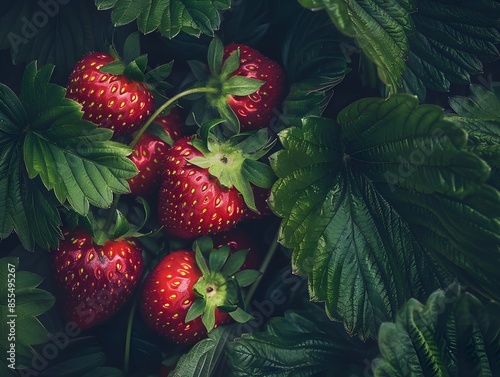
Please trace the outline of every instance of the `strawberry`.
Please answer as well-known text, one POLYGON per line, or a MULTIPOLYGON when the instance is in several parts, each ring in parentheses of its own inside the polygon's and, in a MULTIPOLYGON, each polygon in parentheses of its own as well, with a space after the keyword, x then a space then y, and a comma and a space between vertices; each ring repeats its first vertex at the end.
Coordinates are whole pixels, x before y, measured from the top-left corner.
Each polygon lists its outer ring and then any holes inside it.
MULTIPOLYGON (((157 136, 149 132, 145 132, 140 138, 134 147, 130 158, 138 168, 139 174, 128 180, 132 195, 147 196, 155 192, 159 189, 162 171, 162 166, 163 156, 170 147, 168 143, 157 136)), ((161 125, 166 132, 167 136, 174 142, 183 136, 182 124, 183 120, 181 113, 177 108, 173 108, 168 115, 156 118, 155 121, 161 125)))
POLYGON ((127 301, 140 280, 143 268, 141 249, 133 238, 113 241, 108 239, 103 246, 96 245, 93 241, 91 235, 81 227, 71 229, 63 229, 64 238, 60 243, 58 249, 52 251, 55 278, 60 290, 58 297, 64 318, 75 323, 82 330, 100 324, 119 310, 127 301))
POLYGON ((211 236, 214 246, 218 249, 225 245, 228 245, 231 253, 244 249, 248 250, 248 253, 244 263, 241 268, 241 270, 251 269, 258 270, 261 263, 261 259, 259 247, 255 239, 246 231, 239 227, 236 227, 228 231, 211 236))
MULTIPOLYGON (((147 278, 144 284, 141 311, 146 324, 158 334, 178 344, 190 344, 207 336, 206 329, 202 322, 201 317, 197 317, 192 321, 185 323, 187 311, 198 297, 193 288, 202 275, 196 264, 194 252, 189 250, 178 250, 171 253, 164 258, 147 278)), ((215 323, 214 328, 219 325, 230 321, 229 315, 215 308, 215 323)))
POLYGON ((240 322, 245 322, 252 318, 239 306, 240 286, 246 286, 252 283, 260 274, 256 271, 237 272, 243 263, 246 255, 246 251, 241 251, 230 256, 228 247, 217 250, 213 249, 212 241, 207 237, 197 241, 194 246, 195 252, 185 249, 176 250, 164 257, 148 276, 144 283, 141 299, 140 311, 143 319, 147 326, 161 336, 165 337, 174 343, 190 345, 207 336, 208 332, 222 324, 229 322, 231 318, 240 322), (216 254, 209 256, 208 265, 204 256, 207 252, 216 254))
POLYGON ((234 52, 239 49, 240 55, 240 67, 230 76, 240 76, 257 79, 265 82, 257 91, 249 95, 243 96, 232 95, 227 98, 229 105, 239 119, 242 131, 257 129, 268 126, 273 116, 273 111, 282 103, 285 86, 285 76, 283 68, 276 62, 263 56, 260 52, 248 46, 241 44, 231 44, 224 47, 224 62, 234 52))
POLYGON ((144 83, 131 80, 123 75, 118 75, 102 72, 101 68, 116 61, 110 54, 94 52, 83 57, 75 66, 69 78, 66 96, 80 103, 84 113, 83 118, 97 124, 102 127, 108 128, 114 131, 115 135, 130 134, 144 123, 154 110, 155 106, 154 98, 144 83))
POLYGON ((206 82, 206 87, 213 88, 213 92, 207 93, 206 97, 210 106, 217 109, 222 117, 232 123, 239 123, 241 131, 255 130, 269 126, 270 122, 274 115, 274 111, 280 106, 284 96, 286 83, 284 69, 276 62, 266 57, 256 50, 244 44, 230 44, 224 47, 218 38, 215 38, 209 49, 209 61, 211 76, 206 82))
POLYGON ((235 188, 224 188, 218 179, 210 174, 209 170, 195 165, 188 161, 194 157, 202 157, 202 152, 195 148, 190 138, 183 138, 175 143, 171 149, 165 154, 163 180, 159 195, 158 205, 159 221, 168 235, 183 239, 191 239, 199 236, 216 233, 232 228, 242 219, 245 206, 243 198, 235 188))

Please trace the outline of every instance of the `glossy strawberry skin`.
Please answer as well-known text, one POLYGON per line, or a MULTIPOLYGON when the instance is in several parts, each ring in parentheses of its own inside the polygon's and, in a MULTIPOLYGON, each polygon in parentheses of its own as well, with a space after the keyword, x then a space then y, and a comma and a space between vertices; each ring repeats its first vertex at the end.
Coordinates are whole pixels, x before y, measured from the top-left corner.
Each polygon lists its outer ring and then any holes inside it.
POLYGON ((275 116, 274 112, 280 105, 284 97, 285 85, 285 74, 283 68, 276 62, 263 56, 260 52, 248 46, 241 44, 231 44, 224 47, 224 61, 228 58, 233 51, 240 49, 240 67, 230 76, 242 76, 257 79, 265 82, 256 92, 246 96, 229 96, 227 99, 228 103, 240 121, 241 131, 247 131, 261 128, 269 126, 271 119, 275 116))
MULTIPOLYGON (((196 264, 194 252, 189 250, 177 250, 164 257, 145 280, 142 293, 140 310, 143 319, 147 326, 157 334, 166 338, 175 343, 180 344, 190 345, 207 336, 207 332, 200 316, 185 324, 184 320, 190 307, 198 297, 192 288, 202 275, 196 264)), ((231 320, 229 315, 215 307, 215 327, 231 320)))
POLYGON ((54 275, 59 288, 58 297, 63 316, 68 321, 73 321, 81 330, 100 324, 109 318, 121 308, 131 296, 142 275, 143 264, 141 251, 134 239, 114 241, 108 241, 102 246, 95 245, 92 241, 91 235, 81 228, 63 229, 64 240, 60 242, 58 249, 52 251, 54 275))
MULTIPOLYGON (((148 196, 154 194, 159 190, 163 168, 162 167, 163 158, 166 152, 170 147, 167 143, 151 133, 145 132, 134 147, 130 158, 134 163, 138 169, 139 173, 134 177, 128 180, 130 188, 131 194, 139 196, 148 196)), ((174 107, 168 115, 156 118, 155 121, 162 125, 174 142, 183 136, 183 131, 182 127, 183 121, 183 117, 178 109, 174 107)))
POLYGON ((248 253, 244 263, 240 269, 241 270, 249 269, 258 270, 261 264, 261 256, 257 242, 248 232, 238 227, 228 230, 228 231, 211 236, 214 248, 218 249, 222 246, 229 245, 231 254, 239 250, 248 249, 248 253))
POLYGON ((207 169, 201 168, 188 162, 190 158, 201 155, 200 151, 193 147, 190 137, 178 140, 165 155, 162 185, 159 193, 158 206, 159 221, 167 235, 182 239, 190 239, 209 234, 215 234, 232 228, 243 218, 245 205, 242 197, 235 188, 227 189, 221 186, 216 178, 211 176, 207 169))
POLYGON ((153 96, 143 83, 132 81, 121 75, 114 75, 98 71, 101 67, 116 60, 109 54, 94 52, 83 57, 75 66, 69 78, 66 96, 80 103, 84 113, 83 118, 97 124, 102 127, 112 129, 116 135, 130 134, 141 126, 154 111, 155 105, 153 96))

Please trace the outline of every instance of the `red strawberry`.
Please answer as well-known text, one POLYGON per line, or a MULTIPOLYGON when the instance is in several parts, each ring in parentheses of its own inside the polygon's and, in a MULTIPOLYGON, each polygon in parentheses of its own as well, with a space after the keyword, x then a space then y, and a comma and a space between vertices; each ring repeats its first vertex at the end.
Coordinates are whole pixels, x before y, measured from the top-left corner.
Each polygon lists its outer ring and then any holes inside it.
MULTIPOLYGON (((207 86, 215 89, 214 93, 207 94, 207 100, 212 107, 217 108, 223 118, 228 119, 228 111, 232 110, 239 122, 241 131, 255 130, 269 126, 275 110, 280 106, 284 96, 286 83, 284 70, 278 63, 264 56, 258 51, 246 45, 240 44, 231 44, 224 47, 222 62, 215 62, 209 59, 212 77, 207 81, 207 86), (239 61, 229 63, 231 55, 235 55, 239 50, 239 61), (231 109, 226 109, 227 105, 231 109)), ((209 50, 209 56, 215 50, 223 49, 221 43, 216 37, 209 50)))
POLYGON ((191 138, 183 138, 175 143, 171 149, 165 154, 163 180, 159 195, 158 211, 160 224, 164 226, 164 230, 168 235, 183 239, 190 239, 204 235, 218 233, 231 228, 243 218, 245 204, 242 196, 234 187, 228 188, 223 187, 218 179, 210 174, 209 169, 200 167, 189 162, 191 158, 204 156, 201 152, 193 146, 191 138))
POLYGON ((248 249, 248 253, 244 263, 241 268, 241 270, 249 269, 258 270, 260 266, 261 262, 259 247, 255 239, 246 231, 238 227, 236 227, 228 231, 211 236, 214 247, 218 249, 227 244, 230 248, 230 252, 233 253, 239 250, 248 249))
MULTIPOLYGON (((162 172, 162 166, 163 156, 170 147, 167 143, 149 132, 145 132, 134 147, 130 158, 134 163, 139 171, 138 175, 128 180, 132 195, 147 196, 155 192, 159 189, 162 172)), ((174 142, 183 136, 182 124, 183 120, 180 111, 175 107, 168 115, 156 118, 155 121, 162 125, 164 129, 174 142)))
MULTIPOLYGON (((141 314, 146 324, 158 334, 178 344, 192 344, 207 336, 207 330, 202 321, 202 317, 197 317, 186 324, 185 319, 188 311, 198 297, 193 288, 203 274, 196 264, 194 252, 189 250, 177 250, 167 255, 162 260, 145 280, 141 304, 141 314)), ((215 312, 215 323, 214 328, 219 325, 230 321, 230 316, 217 308, 211 307, 215 312)))
POLYGON ((66 96, 80 103, 84 112, 83 118, 106 128, 112 129, 116 135, 129 134, 140 127, 154 110, 155 106, 153 96, 147 88, 144 83, 130 80, 123 75, 117 75, 101 72, 100 68, 116 60, 110 55, 104 53, 94 52, 83 57, 75 66, 69 78, 66 96))
POLYGON ((273 111, 280 105, 283 99, 285 84, 285 76, 283 68, 276 62, 263 56, 260 52, 248 46, 241 44, 231 44, 224 47, 224 61, 228 58, 230 54, 239 48, 240 52, 240 67, 230 76, 242 76, 264 81, 264 84, 255 92, 246 96, 229 96, 227 100, 230 106, 237 116, 240 121, 242 131, 245 131, 267 127, 274 115, 273 111))
POLYGON ((142 274, 143 264, 141 251, 134 239, 112 241, 108 240, 102 247, 93 243, 91 235, 82 228, 74 229, 62 229, 65 239, 61 241, 57 250, 53 250, 53 265, 55 273, 55 278, 60 289, 60 293, 58 299, 61 305, 63 315, 67 321, 72 321, 81 329, 85 329, 101 323, 110 317, 120 309, 130 297, 134 289, 140 280, 142 274))
POLYGON ((243 251, 236 252, 230 255, 229 247, 225 246, 217 250, 213 248, 212 240, 206 236, 197 240, 194 244, 194 251, 183 249, 175 251, 165 256, 146 279, 144 283, 140 306, 141 314, 147 326, 160 335, 178 344, 192 344, 205 337, 214 328, 233 319, 241 323, 248 321, 252 317, 242 309, 240 299, 242 297, 241 288, 253 283, 261 273, 253 270, 239 271, 245 260, 247 252, 243 251))

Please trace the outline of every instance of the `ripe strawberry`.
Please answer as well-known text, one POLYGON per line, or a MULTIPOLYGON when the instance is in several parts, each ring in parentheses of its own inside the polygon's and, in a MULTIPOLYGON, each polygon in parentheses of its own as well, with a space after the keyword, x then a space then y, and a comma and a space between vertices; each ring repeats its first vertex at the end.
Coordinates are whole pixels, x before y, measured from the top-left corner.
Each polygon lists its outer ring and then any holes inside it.
POLYGON ((235 113, 239 120, 241 125, 241 130, 245 131, 262 128, 268 126, 273 116, 273 111, 282 103, 285 86, 285 76, 283 68, 276 62, 263 56, 260 52, 248 46, 241 44, 231 44, 224 47, 224 62, 235 51, 239 48, 240 54, 240 67, 230 76, 240 76, 252 78, 264 81, 264 84, 254 93, 244 96, 231 95, 227 99, 229 105, 235 113))
POLYGON ((212 248, 213 244, 209 237, 205 237, 196 241, 194 245, 195 252, 185 249, 174 251, 163 258, 145 280, 141 300, 140 311, 146 325, 158 334, 178 344, 192 344, 205 337, 214 328, 233 319, 242 323, 252 318, 240 307, 241 288, 254 282, 260 274, 256 271, 250 270, 238 272, 245 260, 247 252, 242 250, 229 256, 230 248, 226 246, 218 250, 212 248), (208 255, 208 263, 204 257, 208 255))
MULTIPOLYGON (((149 132, 145 132, 134 147, 130 157, 140 172, 128 181, 132 195, 147 196, 158 191, 160 184, 162 172, 162 166, 163 156, 170 147, 167 142, 149 132)), ((168 115, 156 118, 155 121, 161 125, 171 139, 175 141, 183 136, 182 124, 183 120, 180 111, 175 107, 168 115)))
POLYGON ((63 315, 67 321, 72 321, 81 329, 85 329, 101 323, 110 317, 120 309, 130 297, 134 289, 140 280, 142 274, 143 264, 141 250, 134 239, 112 241, 108 240, 102 247, 93 243, 91 235, 81 227, 73 229, 63 229, 64 239, 60 243, 58 249, 52 251, 53 257, 53 266, 55 273, 55 278, 60 289, 58 296, 63 315))
POLYGON ((241 268, 241 270, 251 269, 258 270, 261 263, 261 259, 259 247, 255 239, 246 231, 239 227, 237 227, 228 231, 211 236, 215 248, 218 249, 227 244, 230 248, 230 252, 233 253, 239 250, 247 249, 248 253, 244 263, 241 268))
POLYGON ((98 69, 116 60, 110 55, 105 53, 94 52, 83 57, 75 66, 69 78, 66 96, 81 104, 84 114, 83 118, 106 128, 112 129, 116 135, 125 134, 130 134, 144 123, 155 107, 154 98, 144 83, 131 80, 123 75, 115 75, 102 72, 98 69))
POLYGON ((258 51, 246 45, 240 44, 231 44, 224 47, 219 38, 215 38, 210 46, 208 59, 211 77, 206 81, 206 86, 213 89, 213 92, 207 93, 206 98, 211 107, 217 109, 222 118, 228 120, 228 125, 239 123, 241 131, 255 130, 269 126, 274 110, 278 108, 283 100, 286 82, 283 68, 276 62, 264 56, 258 51))
MULTIPOLYGON (((202 317, 198 317, 185 324, 186 314, 193 303, 198 297, 193 288, 202 275, 196 264, 194 252, 189 250, 178 250, 166 255, 146 279, 143 289, 143 297, 141 301, 141 313, 146 324, 158 334, 178 344, 191 344, 207 336, 207 330, 202 321, 202 317)), ((214 328, 219 325, 230 321, 230 315, 215 308, 215 323, 214 328)))
POLYGON ((209 169, 197 166, 188 161, 194 158, 204 156, 201 152, 193 146, 191 138, 183 138, 176 142, 171 149, 166 152, 164 162, 164 170, 158 204, 159 221, 166 233, 171 236, 183 239, 190 239, 204 235, 217 233, 231 228, 243 218, 245 204, 242 196, 234 187, 228 188, 223 187, 218 178, 210 174, 209 169))

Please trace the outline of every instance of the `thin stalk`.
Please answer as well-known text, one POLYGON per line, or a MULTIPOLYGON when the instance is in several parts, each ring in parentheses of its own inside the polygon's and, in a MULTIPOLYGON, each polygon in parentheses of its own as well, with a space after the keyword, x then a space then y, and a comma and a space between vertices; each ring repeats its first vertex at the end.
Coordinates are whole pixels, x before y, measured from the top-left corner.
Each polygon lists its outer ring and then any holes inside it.
POLYGON ((152 114, 144 124, 138 132, 134 139, 129 145, 132 149, 135 146, 142 135, 147 129, 152 122, 167 108, 181 98, 192 94, 201 93, 208 93, 212 92, 213 93, 217 92, 217 88, 204 87, 199 88, 195 88, 189 89, 177 94, 169 99, 152 114))
POLYGON ((130 358, 131 338, 132 332, 133 322, 138 301, 138 298, 136 298, 133 303, 132 307, 130 311, 128 320, 126 336, 124 356, 124 366, 123 368, 125 377, 126 376, 128 376, 129 372, 130 358))
POLYGON ((262 277, 267 269, 277 249, 278 244, 277 240, 278 236, 278 232, 276 232, 274 239, 269 248, 266 254, 266 256, 259 269, 262 274, 250 287, 245 298, 245 307, 248 307, 252 298, 258 287, 262 277))

